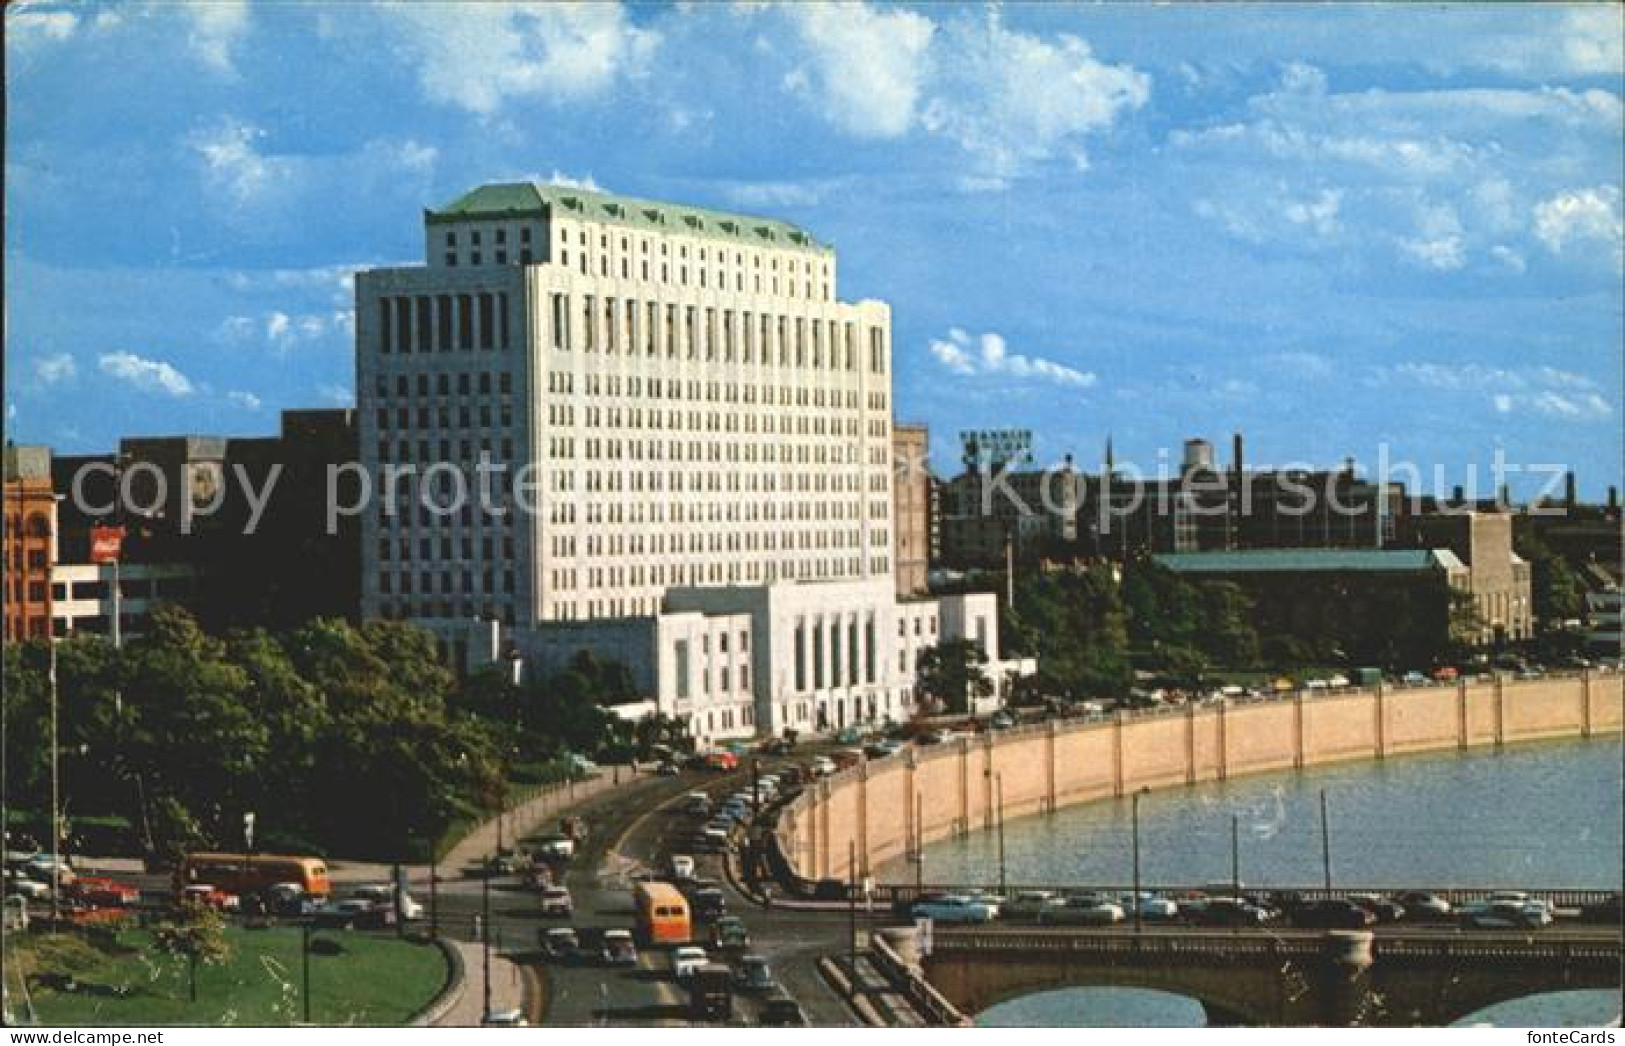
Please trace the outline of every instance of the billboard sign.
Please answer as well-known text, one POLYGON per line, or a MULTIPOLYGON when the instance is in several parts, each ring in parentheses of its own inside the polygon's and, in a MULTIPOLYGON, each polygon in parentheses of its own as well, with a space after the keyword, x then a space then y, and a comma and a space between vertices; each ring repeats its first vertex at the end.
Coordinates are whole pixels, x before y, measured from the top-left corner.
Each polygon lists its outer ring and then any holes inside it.
POLYGON ((98 526, 91 529, 90 550, 90 561, 94 564, 105 564, 117 562, 121 559, 122 544, 125 534, 125 528, 121 526, 98 526))
POLYGON ((968 468, 981 471, 996 470, 1011 466, 1024 466, 1032 463, 1032 431, 1027 429, 964 430, 960 434, 964 454, 963 461, 968 468))

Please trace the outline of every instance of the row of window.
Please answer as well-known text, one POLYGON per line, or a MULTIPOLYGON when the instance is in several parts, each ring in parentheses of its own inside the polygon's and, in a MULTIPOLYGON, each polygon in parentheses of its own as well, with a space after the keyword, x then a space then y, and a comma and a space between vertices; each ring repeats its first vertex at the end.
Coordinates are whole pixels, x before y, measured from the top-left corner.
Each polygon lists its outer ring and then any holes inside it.
MULTIPOLYGON (((714 362, 788 366, 818 370, 857 372, 859 365, 857 324, 851 321, 747 312, 704 306, 616 299, 556 292, 550 298, 550 347, 563 351, 580 351, 714 362)), ((867 327, 868 372, 883 375, 886 370, 886 335, 883 326, 867 327)))
POLYGON ((377 301, 377 344, 380 353, 419 354, 475 351, 506 350, 512 345, 509 297, 506 293, 474 292, 470 293, 380 297, 377 301))

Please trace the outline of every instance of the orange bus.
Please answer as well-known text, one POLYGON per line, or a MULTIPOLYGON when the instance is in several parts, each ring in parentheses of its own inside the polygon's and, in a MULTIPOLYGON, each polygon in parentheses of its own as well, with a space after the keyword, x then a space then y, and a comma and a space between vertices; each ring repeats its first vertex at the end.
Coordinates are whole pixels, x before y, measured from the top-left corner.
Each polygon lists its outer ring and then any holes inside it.
POLYGON ((647 945, 671 944, 676 945, 689 944, 692 938, 692 926, 689 906, 685 898, 673 885, 663 882, 638 882, 634 890, 636 929, 640 940, 647 945))
POLYGON ((207 884, 219 890, 239 895, 256 894, 278 883, 297 883, 311 897, 327 897, 332 893, 325 860, 314 857, 265 854, 197 853, 185 855, 176 870, 175 889, 178 893, 190 885, 207 884))

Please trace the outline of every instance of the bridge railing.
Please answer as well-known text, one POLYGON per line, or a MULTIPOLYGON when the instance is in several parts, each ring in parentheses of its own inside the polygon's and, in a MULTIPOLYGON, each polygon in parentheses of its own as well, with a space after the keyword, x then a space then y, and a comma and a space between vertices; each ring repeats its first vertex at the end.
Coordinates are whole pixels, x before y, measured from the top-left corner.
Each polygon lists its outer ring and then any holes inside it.
MULTIPOLYGON (((1120 931, 1036 932, 937 930, 933 935, 933 953, 981 952, 992 956, 1011 953, 1080 954, 1171 959, 1190 956, 1252 956, 1298 958, 1320 954, 1325 946, 1323 931, 1283 934, 1266 930, 1211 935, 1141 934, 1120 931)), ((1373 937, 1372 951, 1382 958, 1473 960, 1550 960, 1555 962, 1596 961, 1619 963, 1622 947, 1620 938, 1560 937, 1548 931, 1541 935, 1488 933, 1455 936, 1384 934, 1373 937)))
MULTIPOLYGON (((1249 896, 1263 896, 1280 902, 1290 900, 1309 902, 1328 899, 1344 900, 1356 895, 1376 895, 1385 898, 1408 892, 1427 892, 1438 896, 1456 906, 1486 899, 1491 893, 1518 890, 1557 909, 1575 909, 1602 904, 1618 892, 1596 889, 1503 887, 1351 886, 1327 890, 1322 887, 1294 886, 1256 886, 1242 884, 1242 893, 1249 896)), ((874 889, 875 904, 894 905, 911 903, 924 893, 968 894, 999 890, 996 881, 975 883, 926 883, 920 886, 910 883, 877 884, 874 889)), ((1092 893, 1116 896, 1132 893, 1132 884, 1010 884, 1003 890, 1006 898, 1028 891, 1047 891, 1058 895, 1092 893)), ((1143 883, 1140 888, 1174 900, 1227 893, 1210 887, 1143 883)))

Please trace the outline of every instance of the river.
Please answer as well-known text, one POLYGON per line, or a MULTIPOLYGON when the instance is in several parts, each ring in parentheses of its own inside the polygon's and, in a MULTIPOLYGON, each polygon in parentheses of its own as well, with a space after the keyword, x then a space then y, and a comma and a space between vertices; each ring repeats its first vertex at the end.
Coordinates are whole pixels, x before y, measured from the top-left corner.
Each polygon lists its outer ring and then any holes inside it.
MULTIPOLYGON (((1536 743, 1491 750, 1427 754, 1249 777, 1144 795, 1139 811, 1142 881, 1153 885, 1231 881, 1231 816, 1240 817, 1240 874, 1247 887, 1312 886, 1323 879, 1318 795, 1328 795, 1333 885, 1620 888, 1622 880, 1622 748, 1618 739, 1536 743)), ((1014 819, 1005 826, 1006 876, 1011 889, 1025 883, 1128 883, 1132 877, 1130 802, 1126 800, 1080 804, 1047 816, 1014 819)), ((1181 996, 1131 989, 1088 988, 1048 992, 1011 1000, 977 1016, 987 1026, 1195 1026, 1204 1023, 1199 1005, 1181 996)), ((1507 1026, 1595 1025, 1620 1014, 1615 992, 1574 992, 1519 1000, 1473 1015, 1467 1023, 1507 1026)), ((978 832, 926 847, 925 881, 998 884, 996 833, 978 832)), ((914 868, 897 860, 878 870, 884 881, 909 881, 914 868)))

